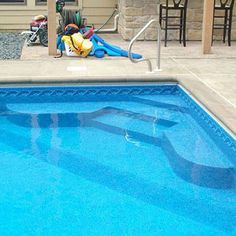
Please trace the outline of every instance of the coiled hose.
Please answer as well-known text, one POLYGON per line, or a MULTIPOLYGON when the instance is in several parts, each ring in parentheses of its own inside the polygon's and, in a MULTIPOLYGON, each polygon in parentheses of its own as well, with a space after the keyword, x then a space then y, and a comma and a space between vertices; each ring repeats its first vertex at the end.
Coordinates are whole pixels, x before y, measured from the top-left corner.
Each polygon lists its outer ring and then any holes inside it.
POLYGON ((57 30, 57 33, 60 34, 65 30, 65 26, 69 24, 74 24, 78 26, 80 29, 82 22, 80 10, 64 10, 60 13, 59 26, 57 30))

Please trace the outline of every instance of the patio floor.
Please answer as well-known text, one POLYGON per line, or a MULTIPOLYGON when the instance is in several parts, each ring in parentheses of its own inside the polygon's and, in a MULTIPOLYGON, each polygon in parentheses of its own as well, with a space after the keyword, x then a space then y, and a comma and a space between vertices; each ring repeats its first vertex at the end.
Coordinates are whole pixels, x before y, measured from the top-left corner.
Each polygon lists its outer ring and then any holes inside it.
MULTIPOLYGON (((46 82, 60 82, 64 83, 73 82, 99 82, 103 81, 108 82, 123 81, 128 82, 146 81, 150 82, 159 81, 166 81, 164 82, 176 81, 186 88, 196 98, 203 104, 227 127, 231 130, 233 134, 236 134, 236 42, 233 42, 232 47, 228 47, 220 42, 216 42, 213 47, 212 54, 208 55, 201 55, 201 42, 188 42, 187 47, 183 47, 176 42, 169 42, 168 47, 162 47, 161 60, 162 71, 151 74, 147 74, 147 66, 145 62, 137 64, 133 64, 126 58, 119 57, 115 58, 107 57, 103 59, 98 59, 91 57, 85 59, 68 57, 64 56, 60 59, 47 56, 47 48, 39 46, 24 47, 20 61, 0 61, 1 68, 0 77, 0 81, 9 83, 24 82, 33 82, 37 83, 46 82)), ((134 46, 134 51, 143 55, 148 58, 152 58, 155 64, 156 52, 156 42, 147 42, 139 41, 134 46)), ((126 50, 128 47, 128 42, 122 40, 120 36, 112 34, 101 36, 110 43, 120 46, 126 50)))

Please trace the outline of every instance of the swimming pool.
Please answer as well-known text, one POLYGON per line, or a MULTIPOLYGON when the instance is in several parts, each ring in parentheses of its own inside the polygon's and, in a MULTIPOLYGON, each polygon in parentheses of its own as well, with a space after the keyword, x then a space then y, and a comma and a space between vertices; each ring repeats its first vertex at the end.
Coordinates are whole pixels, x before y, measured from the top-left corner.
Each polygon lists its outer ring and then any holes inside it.
POLYGON ((225 130, 193 99, 179 85, 159 85, 98 86, 32 87, 0 88, 1 113, 0 118, 0 231, 1 235, 156 235, 236 235, 236 200, 235 189, 236 140, 225 130))

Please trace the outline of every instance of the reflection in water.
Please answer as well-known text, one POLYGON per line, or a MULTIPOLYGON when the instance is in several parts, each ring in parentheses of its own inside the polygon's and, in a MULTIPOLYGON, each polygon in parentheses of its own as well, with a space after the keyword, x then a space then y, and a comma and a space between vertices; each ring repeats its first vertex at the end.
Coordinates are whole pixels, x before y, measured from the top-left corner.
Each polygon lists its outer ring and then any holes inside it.
POLYGON ((127 142, 131 143, 138 147, 141 147, 142 146, 140 141, 136 140, 137 139, 132 138, 132 135, 131 137, 126 129, 125 131, 125 135, 124 136, 127 142))
POLYGON ((31 122, 32 126, 31 131, 31 147, 32 151, 36 156, 40 155, 40 150, 37 144, 37 139, 40 138, 40 129, 41 131, 40 126, 38 120, 38 114, 31 114, 31 122))
POLYGON ((51 147, 48 152, 48 161, 51 163, 56 165, 58 163, 60 150, 61 140, 58 135, 58 131, 59 129, 58 124, 59 122, 58 115, 56 112, 55 114, 51 114, 51 118, 52 122, 50 126, 51 136, 51 143, 50 147, 51 147))
POLYGON ((59 128, 59 120, 57 112, 52 114, 50 114, 50 121, 51 119, 50 127, 47 131, 47 134, 43 133, 46 131, 43 129, 41 129, 39 122, 39 115, 37 114, 31 114, 31 122, 32 126, 31 131, 31 146, 33 154, 36 156, 42 155, 42 146, 40 150, 40 148, 38 144, 39 140, 40 140, 41 136, 45 135, 50 136, 50 145, 45 146, 44 151, 47 157, 47 161, 51 163, 56 165, 57 164, 59 160, 60 152, 61 139, 58 134, 59 128))

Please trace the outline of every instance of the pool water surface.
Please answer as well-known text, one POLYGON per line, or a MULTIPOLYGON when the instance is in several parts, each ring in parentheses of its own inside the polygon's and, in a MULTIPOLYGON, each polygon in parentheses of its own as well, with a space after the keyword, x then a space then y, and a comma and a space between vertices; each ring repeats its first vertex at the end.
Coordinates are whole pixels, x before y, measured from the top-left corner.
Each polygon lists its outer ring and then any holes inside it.
POLYGON ((236 185, 235 181, 236 149, 236 140, 178 85, 137 85, 121 86, 111 86, 31 87, 0 88, 0 222, 0 235, 169 235, 236 235, 236 185))

